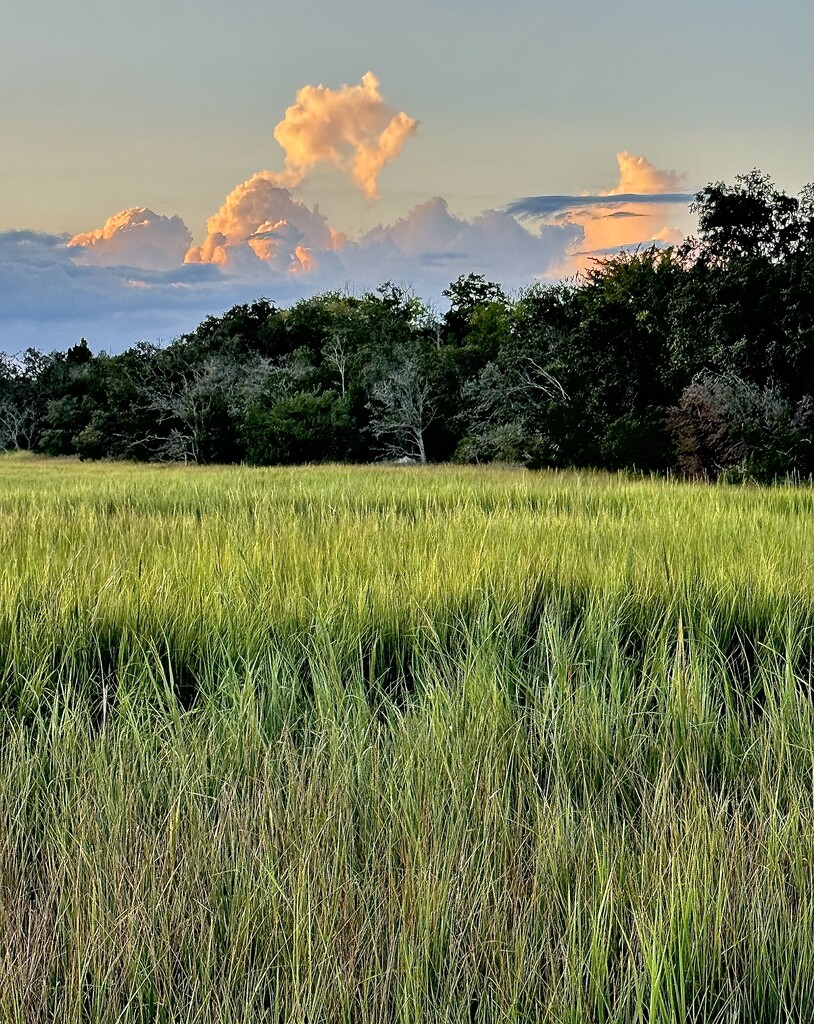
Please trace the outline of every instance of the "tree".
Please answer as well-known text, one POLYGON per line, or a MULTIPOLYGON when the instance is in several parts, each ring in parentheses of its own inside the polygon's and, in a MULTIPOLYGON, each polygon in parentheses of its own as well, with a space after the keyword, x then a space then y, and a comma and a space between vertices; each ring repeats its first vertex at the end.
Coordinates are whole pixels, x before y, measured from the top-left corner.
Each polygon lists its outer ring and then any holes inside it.
POLYGON ((32 443, 37 434, 38 425, 36 410, 30 405, 8 399, 0 403, 0 451, 26 450, 32 447, 32 443))
POLYGON ((508 308, 508 303, 505 293, 499 284, 489 281, 481 274, 470 273, 466 275, 462 275, 446 289, 441 294, 450 301, 450 307, 445 315, 444 320, 448 341, 463 345, 472 328, 472 321, 476 313, 490 307, 495 307, 492 316, 508 308))
POLYGON ((283 354, 287 349, 285 322, 285 312, 278 310, 267 298, 261 298, 251 303, 236 305, 220 316, 207 316, 194 331, 184 336, 180 341, 193 361, 199 361, 210 355, 225 355, 239 361, 249 356, 272 357, 283 354))
POLYGON ((69 348, 65 356, 65 361, 68 365, 77 366, 86 364, 93 360, 93 355, 85 338, 83 336, 77 344, 69 348))
POLYGON ((691 239, 684 247, 685 254, 707 265, 723 266, 735 259, 758 258, 776 262, 787 259, 800 249, 811 229, 812 218, 810 185, 797 199, 777 189, 769 175, 755 169, 747 174, 736 176, 733 186, 720 182, 710 183, 697 193, 690 210, 698 215, 698 239, 691 239))
POLYGON ((699 217, 698 239, 690 239, 680 248, 685 270, 677 281, 670 300, 671 361, 675 369, 675 389, 678 393, 702 372, 734 374, 763 388, 774 382, 795 402, 814 389, 814 187, 808 185, 796 199, 777 189, 768 176, 756 170, 736 178, 733 186, 716 181, 697 194, 694 207, 699 217))
POLYGON ((0 353, 0 451, 20 450, 32 447, 38 435, 39 419, 39 412, 32 396, 19 361, 0 353))
POLYGON ((158 426, 163 426, 165 430, 137 440, 151 451, 153 459, 189 462, 232 461, 237 445, 238 423, 253 397, 266 386, 274 370, 266 359, 256 358, 240 362, 226 356, 210 355, 200 363, 191 364, 173 353, 173 360, 154 366, 152 375, 143 386, 143 391, 158 426))
POLYGON ((268 408, 256 403, 249 411, 242 427, 242 436, 246 449, 247 462, 257 465, 312 463, 342 459, 346 456, 351 428, 346 403, 333 390, 319 394, 303 392, 281 398, 268 408))
POLYGON ((326 362, 335 369, 339 377, 340 385, 340 393, 344 397, 346 393, 346 381, 350 352, 346 334, 339 330, 334 330, 322 350, 322 355, 326 362))
POLYGON ((489 362, 476 377, 466 384, 463 391, 467 432, 456 453, 457 457, 468 462, 499 461, 520 463, 532 467, 551 461, 552 447, 545 428, 549 413, 552 408, 569 402, 569 397, 561 383, 532 357, 525 355, 516 360, 506 359, 505 355, 501 362, 489 362))
POLYGON ((368 405, 370 412, 369 430, 378 442, 385 455, 392 458, 413 458, 425 465, 427 461, 425 438, 426 430, 436 417, 436 405, 431 388, 422 370, 421 361, 417 349, 404 354, 398 363, 394 365, 384 377, 373 384, 368 405))

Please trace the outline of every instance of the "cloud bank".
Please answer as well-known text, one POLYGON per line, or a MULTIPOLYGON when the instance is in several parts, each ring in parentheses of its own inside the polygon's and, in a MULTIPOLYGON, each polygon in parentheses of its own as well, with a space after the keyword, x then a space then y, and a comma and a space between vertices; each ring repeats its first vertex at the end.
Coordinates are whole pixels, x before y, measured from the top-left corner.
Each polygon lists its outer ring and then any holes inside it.
MULTIPOLYGON (((411 286, 425 298, 438 303, 444 287, 463 273, 481 272, 513 289, 545 275, 579 239, 579 230, 570 224, 546 226, 531 233, 506 211, 489 209, 471 221, 454 215, 441 197, 423 203, 393 225, 377 227, 356 240, 338 240, 319 213, 309 209, 277 186, 257 183, 238 194, 219 218, 220 230, 209 239, 211 262, 196 261, 194 249, 169 270, 123 265, 125 240, 118 251, 113 238, 103 252, 108 266, 88 262, 84 249, 66 236, 13 232, 0 235, 0 347, 12 352, 27 347, 64 347, 84 336, 95 349, 117 350, 138 340, 169 339, 193 327, 206 315, 264 295, 282 304, 328 289, 369 290, 389 279, 411 286)), ((178 250, 168 240, 166 256, 178 250)))
POLYGON ((81 251, 68 245, 71 237, 26 231, 0 232, 0 349, 15 353, 29 346, 46 349, 71 345, 84 336, 98 349, 118 350, 138 340, 168 340, 195 325, 206 311, 227 308, 233 301, 247 301, 257 293, 253 287, 227 288, 216 267, 176 265, 173 269, 161 271, 119 265, 101 266, 87 263, 81 251))
POLYGON ((593 195, 526 197, 468 219, 455 215, 440 196, 420 204, 399 220, 350 239, 332 227, 317 207, 311 208, 291 193, 319 164, 349 177, 370 200, 377 196, 379 174, 416 130, 416 121, 385 103, 375 76, 368 71, 358 86, 304 86, 273 133, 284 152, 283 171, 261 170, 235 187, 208 221, 205 237, 196 244, 183 220, 138 206, 113 215, 100 227, 71 237, 30 232, 0 232, 0 348, 13 352, 27 346, 64 347, 85 336, 94 348, 115 351, 138 340, 169 339, 193 327, 205 316, 264 295, 281 304, 327 289, 364 290, 390 280, 413 287, 421 296, 438 303, 442 290, 462 273, 477 272, 512 288, 577 273, 605 254, 640 243, 668 243, 680 239, 668 216, 691 201, 677 172, 656 169, 646 158, 623 151, 617 154, 619 177, 615 186, 593 195))

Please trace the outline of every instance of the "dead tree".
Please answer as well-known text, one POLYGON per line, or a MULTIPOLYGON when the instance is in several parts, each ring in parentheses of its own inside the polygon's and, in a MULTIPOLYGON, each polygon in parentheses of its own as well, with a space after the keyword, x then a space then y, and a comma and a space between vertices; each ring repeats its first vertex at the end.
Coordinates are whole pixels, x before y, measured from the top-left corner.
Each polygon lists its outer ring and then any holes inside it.
POLYGON ((410 353, 382 379, 374 383, 370 392, 370 400, 367 406, 371 414, 369 429, 381 446, 385 455, 394 458, 404 457, 416 459, 422 464, 426 464, 425 432, 437 415, 431 387, 423 375, 417 353, 410 353))

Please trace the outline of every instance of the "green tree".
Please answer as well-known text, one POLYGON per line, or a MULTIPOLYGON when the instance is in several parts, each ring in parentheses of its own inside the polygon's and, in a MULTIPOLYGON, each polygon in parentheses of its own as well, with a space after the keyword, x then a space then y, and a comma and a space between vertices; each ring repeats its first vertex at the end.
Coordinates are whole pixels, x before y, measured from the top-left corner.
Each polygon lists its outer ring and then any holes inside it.
POLYGON ((804 190, 799 200, 777 189, 769 175, 755 169, 747 174, 737 175, 732 186, 722 182, 710 183, 698 192, 690 209, 698 216, 698 238, 689 240, 684 251, 695 260, 708 265, 722 266, 733 260, 760 258, 775 262, 784 260, 799 251, 811 229, 810 191, 804 190))
POLYGON ((267 407, 259 401, 249 409, 241 430, 247 461, 256 465, 292 464, 342 460, 346 457, 352 428, 345 400, 332 390, 319 394, 302 392, 282 398, 267 407))

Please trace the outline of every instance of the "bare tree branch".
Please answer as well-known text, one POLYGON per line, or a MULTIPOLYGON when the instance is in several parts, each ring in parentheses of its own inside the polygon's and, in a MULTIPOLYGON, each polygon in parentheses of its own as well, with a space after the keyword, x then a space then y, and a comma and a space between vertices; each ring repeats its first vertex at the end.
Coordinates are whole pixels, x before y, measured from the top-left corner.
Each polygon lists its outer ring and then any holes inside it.
POLYGON ((424 432, 436 417, 436 409, 429 384, 422 376, 417 353, 411 353, 383 379, 372 385, 368 407, 371 413, 370 431, 380 443, 385 454, 393 458, 404 457, 415 458, 424 465, 427 461, 424 432))
POLYGON ((33 406, 26 404, 18 404, 11 400, 7 400, 0 405, 0 451, 23 450, 31 447, 38 428, 38 417, 33 406))

